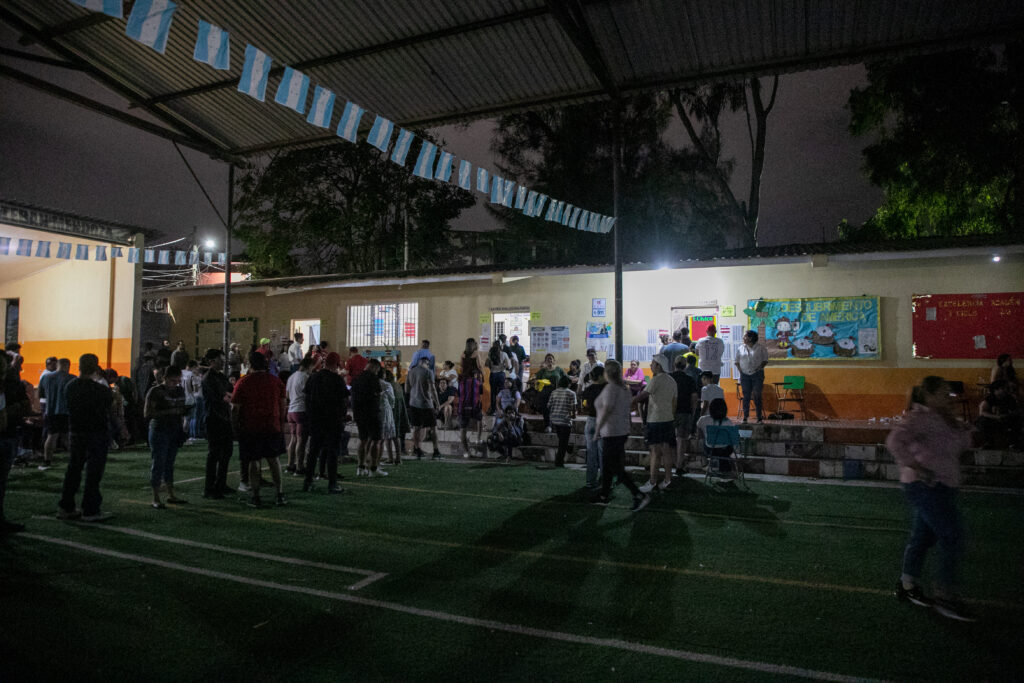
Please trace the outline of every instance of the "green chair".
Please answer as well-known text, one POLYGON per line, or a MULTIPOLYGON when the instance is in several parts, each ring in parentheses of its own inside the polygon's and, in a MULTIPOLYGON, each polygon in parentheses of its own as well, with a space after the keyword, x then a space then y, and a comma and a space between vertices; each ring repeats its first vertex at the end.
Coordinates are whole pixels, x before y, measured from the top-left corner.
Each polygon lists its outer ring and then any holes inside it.
POLYGON ((784 382, 773 382, 775 392, 778 412, 783 412, 788 408, 790 412, 801 414, 802 419, 807 419, 804 394, 805 382, 805 376, 784 376, 784 382))

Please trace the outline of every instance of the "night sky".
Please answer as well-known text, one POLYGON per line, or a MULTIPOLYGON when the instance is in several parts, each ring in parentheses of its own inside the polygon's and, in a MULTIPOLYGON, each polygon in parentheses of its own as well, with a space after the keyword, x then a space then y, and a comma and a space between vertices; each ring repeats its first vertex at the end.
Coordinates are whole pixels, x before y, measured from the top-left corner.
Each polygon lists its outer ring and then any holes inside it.
MULTIPOLYGON (((170 238, 189 235, 195 227, 200 237, 223 239, 219 221, 170 142, 9 80, 0 78, 0 197, 154 229, 170 238)), ((782 76, 777 104, 770 118, 762 188, 759 242, 763 245, 830 240, 835 238, 835 225, 844 218, 858 224, 869 217, 882 199, 879 191, 868 184, 862 172, 860 151, 867 142, 852 139, 847 131, 848 113, 844 107, 850 88, 864 83, 864 67, 848 66, 782 76)), ((128 111, 125 101, 79 73, 2 56, 0 62, 108 104, 128 111)), ((479 121, 468 126, 437 129, 450 151, 482 166, 493 162, 489 148, 493 121, 479 121)), ((227 165, 185 148, 183 152, 224 215, 227 201, 227 165)), ((745 122, 741 115, 726 122, 727 153, 738 159, 733 184, 738 196, 744 196, 749 170, 745 122)), ((494 229, 480 202, 463 215, 456 224, 457 229, 494 229)), ((0 24, 0 45, 21 50, 35 49, 17 45, 17 32, 0 24)), ((677 121, 670 130, 671 139, 683 139, 683 128, 677 121)), ((145 116, 140 110, 130 110, 134 115, 145 116)))

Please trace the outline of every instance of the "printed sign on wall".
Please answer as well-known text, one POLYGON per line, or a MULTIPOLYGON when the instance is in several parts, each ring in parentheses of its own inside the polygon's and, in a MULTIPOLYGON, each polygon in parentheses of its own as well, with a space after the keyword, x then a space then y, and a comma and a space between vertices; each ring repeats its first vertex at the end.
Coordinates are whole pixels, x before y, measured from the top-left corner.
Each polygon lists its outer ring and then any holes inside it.
POLYGON ((771 360, 877 360, 881 358, 879 330, 879 298, 870 296, 856 297, 839 297, 749 300, 744 312, 748 318, 748 328, 756 331, 765 344, 771 360))

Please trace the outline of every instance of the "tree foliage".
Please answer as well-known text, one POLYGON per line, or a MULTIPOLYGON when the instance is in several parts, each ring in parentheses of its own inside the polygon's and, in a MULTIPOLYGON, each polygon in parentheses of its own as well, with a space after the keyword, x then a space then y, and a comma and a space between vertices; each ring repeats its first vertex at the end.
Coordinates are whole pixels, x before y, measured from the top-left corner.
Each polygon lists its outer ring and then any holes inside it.
POLYGON ((367 144, 341 144, 291 151, 277 155, 263 166, 250 168, 239 181, 240 198, 237 202, 236 234, 245 241, 253 273, 261 277, 402 269, 406 229, 408 225, 409 268, 448 265, 451 240, 449 223, 474 202, 470 194, 451 185, 417 178, 367 144))
POLYGON ((865 167, 871 182, 884 190, 884 201, 874 216, 861 226, 840 225, 840 233, 845 239, 877 240, 934 236, 1021 232, 1024 213, 1021 209, 1024 168, 1022 126, 1024 119, 1024 64, 1020 44, 1003 47, 973 49, 878 62, 868 66, 868 86, 852 90, 847 104, 851 113, 850 131, 857 136, 875 136, 876 141, 864 150, 865 167))
MULTIPOLYGON (((755 80, 632 97, 620 102, 618 115, 621 137, 619 224, 623 230, 620 241, 624 260, 656 261, 679 258, 712 246, 755 244, 760 176, 763 165, 767 117, 774 102, 776 79, 769 103, 762 102, 759 82, 755 80), (726 113, 747 110, 754 158, 751 191, 754 202, 738 201, 729 186, 735 163, 723 155, 721 120, 726 113), (672 144, 665 136, 675 114, 683 120, 689 144, 672 144)), ((592 103, 562 108, 504 116, 498 122, 493 150, 501 157, 500 171, 545 194, 608 215, 614 214, 612 186, 612 134, 616 121, 616 105, 612 103, 592 103)), ((510 243, 537 244, 548 261, 607 261, 611 253, 611 238, 565 228, 499 208, 494 210, 504 221, 510 243)))

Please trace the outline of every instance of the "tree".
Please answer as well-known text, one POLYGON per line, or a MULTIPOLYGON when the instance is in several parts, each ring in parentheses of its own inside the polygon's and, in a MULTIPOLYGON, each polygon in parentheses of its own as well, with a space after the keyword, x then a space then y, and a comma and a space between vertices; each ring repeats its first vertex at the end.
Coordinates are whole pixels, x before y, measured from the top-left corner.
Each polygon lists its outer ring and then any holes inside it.
POLYGON ((449 184, 417 178, 366 143, 340 144, 286 152, 272 158, 263 167, 251 167, 238 182, 241 196, 236 205, 238 215, 236 234, 247 244, 247 253, 255 275, 262 277, 401 269, 407 234, 410 268, 449 264, 450 222, 475 201, 469 193, 449 184))
POLYGON ((1024 139, 1021 125, 1024 120, 1024 57, 1020 43, 1001 47, 966 49, 947 53, 881 61, 868 66, 868 86, 852 90, 847 104, 851 113, 850 131, 857 136, 875 136, 876 141, 864 150, 865 168, 871 181, 884 190, 884 200, 874 216, 861 226, 840 225, 841 236, 852 241, 1020 232, 1024 226, 1024 139))
MULTIPOLYGON (((619 104, 622 156, 620 167, 620 244, 626 260, 660 261, 678 258, 726 243, 732 246, 754 246, 768 116, 774 103, 778 79, 774 79, 768 103, 763 101, 757 79, 744 82, 630 97, 619 104), (723 158, 719 123, 723 113, 747 109, 753 162, 749 201, 737 201, 730 187, 734 161, 723 158), (690 145, 675 147, 665 139, 674 112, 684 121, 690 145)), ((494 151, 501 156, 500 171, 536 190, 600 213, 612 215, 612 131, 616 120, 614 103, 595 103, 505 116, 498 121, 494 151)), ((610 255, 611 239, 553 225, 545 221, 523 217, 516 211, 492 209, 505 222, 509 244, 540 244, 549 261, 607 261, 610 255)))

